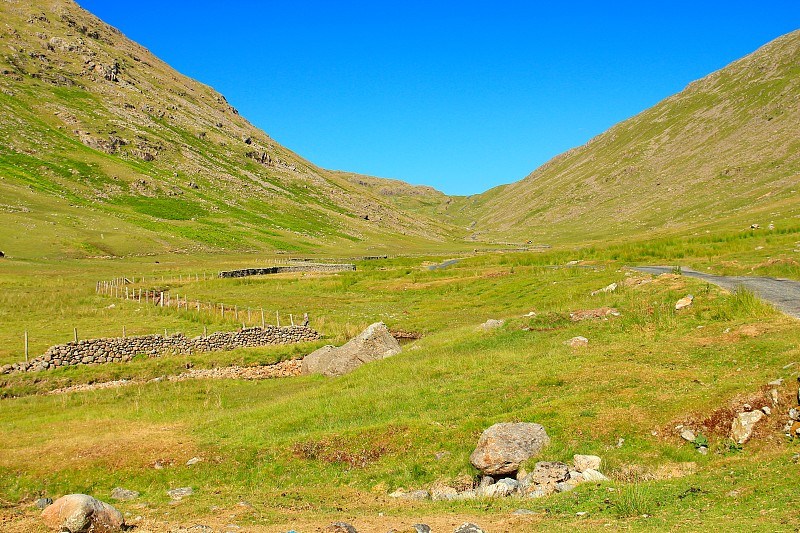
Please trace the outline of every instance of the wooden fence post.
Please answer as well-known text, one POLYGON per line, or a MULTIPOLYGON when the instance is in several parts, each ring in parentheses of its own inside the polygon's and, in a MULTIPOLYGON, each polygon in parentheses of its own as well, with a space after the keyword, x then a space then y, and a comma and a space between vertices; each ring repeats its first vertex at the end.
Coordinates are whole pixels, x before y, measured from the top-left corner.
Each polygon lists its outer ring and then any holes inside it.
POLYGON ((76 343, 78 342, 78 338, 77 329, 76 327, 73 328, 74 338, 74 342, 76 343))
POLYGON ((276 311, 276 323, 277 327, 280 327, 279 312, 280 311, 276 311))
POLYGON ((293 316, 291 313, 290 316, 291 325, 294 326, 293 317, 293 316))
POLYGON ((261 309, 261 326, 263 330, 265 327, 265 320, 263 306, 261 309))

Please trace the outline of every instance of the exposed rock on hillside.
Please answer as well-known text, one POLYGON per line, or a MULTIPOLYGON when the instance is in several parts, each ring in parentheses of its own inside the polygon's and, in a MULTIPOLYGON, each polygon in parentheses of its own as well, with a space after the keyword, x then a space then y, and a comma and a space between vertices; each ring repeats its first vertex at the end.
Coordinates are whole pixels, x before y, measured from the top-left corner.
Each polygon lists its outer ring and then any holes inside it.
POLYGON ((543 448, 549 444, 550 440, 543 426, 535 423, 498 423, 490 427, 483 432, 474 451, 469 458, 472 465, 486 475, 495 476, 516 472, 524 461, 538 454, 543 448))
POLYGON ((379 322, 371 325, 358 335, 341 347, 325 346, 308 355, 303 359, 302 368, 302 374, 322 374, 328 376, 339 376, 350 372, 365 363, 389 357, 400 353, 401 348, 398 342, 383 323, 379 322))

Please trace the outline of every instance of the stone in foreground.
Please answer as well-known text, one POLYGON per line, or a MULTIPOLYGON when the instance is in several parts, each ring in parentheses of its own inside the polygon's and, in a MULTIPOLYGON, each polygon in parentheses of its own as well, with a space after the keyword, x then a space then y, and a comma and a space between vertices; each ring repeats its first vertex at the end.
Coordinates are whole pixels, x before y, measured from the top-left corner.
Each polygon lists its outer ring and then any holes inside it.
POLYGON ((323 530, 323 533, 358 533, 355 527, 347 523, 343 522, 336 522, 331 524, 323 530))
POLYGON ((110 505, 88 495, 82 494, 70 494, 57 499, 53 504, 44 509, 41 516, 46 526, 57 531, 73 533, 107 533, 121 531, 124 525, 124 519, 122 513, 110 505))
POLYGON ((471 523, 465 523, 455 529, 453 533, 486 533, 478 525, 471 523))
POLYGON ((600 457, 595 455, 583 455, 577 454, 573 456, 573 461, 575 469, 579 472, 583 472, 587 469, 599 470, 602 461, 600 457))
POLYGON ((381 321, 371 325, 358 335, 339 348, 326 346, 310 354, 303 361, 301 374, 322 374, 330 377, 344 375, 354 370, 365 363, 386 358, 400 353, 401 348, 398 342, 390 333, 387 327, 381 321))
POLYGON ((731 438, 739 444, 743 444, 749 440, 752 434, 755 424, 759 422, 765 415, 762 411, 753 411, 740 413, 734 418, 731 429, 731 438))
POLYGON ((524 461, 537 454, 551 442, 542 425, 534 423, 497 423, 485 430, 480 437, 476 448, 470 456, 470 462, 485 475, 495 476, 509 474, 516 472, 524 461))

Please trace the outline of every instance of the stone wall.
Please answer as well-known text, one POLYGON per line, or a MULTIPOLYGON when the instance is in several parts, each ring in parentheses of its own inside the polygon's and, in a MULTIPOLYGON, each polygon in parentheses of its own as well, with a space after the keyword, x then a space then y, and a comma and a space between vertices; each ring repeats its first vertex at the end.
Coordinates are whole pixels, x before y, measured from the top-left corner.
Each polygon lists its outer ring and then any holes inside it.
POLYGON ((304 272, 327 272, 350 271, 355 271, 356 267, 352 264, 300 264, 296 265, 287 265, 267 267, 241 269, 219 272, 218 277, 223 278, 234 278, 251 276, 283 273, 304 272))
POLYGON ((259 327, 244 328, 233 332, 218 332, 210 335, 191 338, 179 333, 170 336, 152 335, 111 338, 90 339, 52 346, 43 355, 29 361, 6 365, 0 368, 0 374, 19 372, 38 371, 79 364, 99 364, 130 361, 136 355, 142 354, 152 357, 156 357, 166 354, 190 354, 204 352, 230 350, 241 347, 254 347, 310 341, 320 339, 320 334, 307 326, 294 326, 280 327, 269 325, 263 328, 259 327))

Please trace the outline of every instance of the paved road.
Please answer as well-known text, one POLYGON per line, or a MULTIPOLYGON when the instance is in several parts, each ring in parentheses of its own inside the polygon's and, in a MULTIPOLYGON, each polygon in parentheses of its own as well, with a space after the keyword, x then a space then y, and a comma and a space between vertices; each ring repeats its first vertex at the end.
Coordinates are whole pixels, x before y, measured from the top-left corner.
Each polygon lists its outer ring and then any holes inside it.
MULTIPOLYGON (((800 282, 781 278, 738 276, 718 276, 695 271, 687 268, 681 269, 683 275, 699 278, 729 290, 733 290, 740 286, 748 288, 764 300, 769 302, 785 313, 796 318, 800 318, 800 282)), ((674 267, 660 266, 650 267, 629 267, 634 270, 654 274, 659 274, 672 272, 674 267)))

